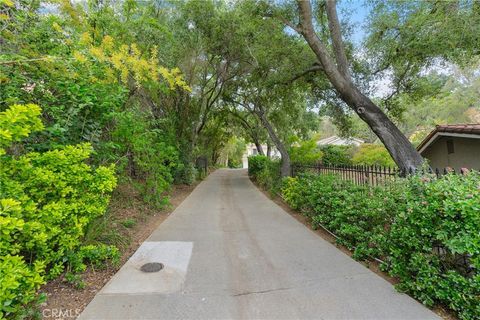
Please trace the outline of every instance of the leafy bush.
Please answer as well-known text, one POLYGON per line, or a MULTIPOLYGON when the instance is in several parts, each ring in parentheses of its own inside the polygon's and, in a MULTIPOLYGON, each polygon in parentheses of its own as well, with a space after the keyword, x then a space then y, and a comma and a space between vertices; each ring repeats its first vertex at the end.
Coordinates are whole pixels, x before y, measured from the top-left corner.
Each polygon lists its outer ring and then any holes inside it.
POLYGON ((281 159, 273 159, 275 160, 268 159, 265 166, 262 171, 258 173, 256 179, 260 186, 274 194, 278 193, 280 191, 282 180, 280 171, 281 163, 281 159))
POLYGON ((397 214, 389 232, 386 251, 389 258, 390 272, 401 280, 400 289, 411 293, 425 304, 430 305, 441 302, 457 312, 462 319, 480 319, 480 305, 478 301, 480 292, 480 172, 471 172, 465 176, 450 174, 440 179, 434 179, 417 176, 411 178, 405 194, 405 209, 397 214))
POLYGON ((170 187, 173 182, 175 170, 177 170, 179 160, 178 150, 173 146, 172 139, 169 134, 154 128, 155 121, 149 113, 143 111, 138 108, 132 108, 132 110, 112 114, 116 120, 116 125, 111 135, 111 141, 101 145, 102 149, 98 150, 100 154, 97 158, 103 157, 103 161, 107 162, 112 160, 119 159, 118 171, 123 174, 134 179, 141 183, 134 183, 141 193, 145 201, 153 206, 160 207, 166 203, 167 199, 164 194, 170 187))
POLYGON ((175 182, 177 183, 181 183, 189 185, 192 185, 196 180, 198 175, 198 171, 192 163, 188 162, 183 164, 179 164, 176 171, 175 182))
POLYGON ((31 303, 40 302, 36 295, 36 291, 44 282, 42 275, 45 266, 39 261, 32 265, 28 265, 20 255, 7 255, 0 258, 0 318, 14 315, 18 318, 24 318, 27 314, 27 308, 31 303))
POLYGON ((8 109, 6 111, 0 112, 0 156, 6 153, 4 148, 11 146, 13 142, 17 142, 26 137, 33 131, 37 131, 43 129, 43 126, 38 117, 41 113, 41 109, 37 105, 31 104, 26 105, 13 105, 8 109))
POLYGON ((300 210, 310 218, 314 227, 323 226, 338 235, 341 243, 354 250, 354 257, 358 259, 373 257, 383 259, 386 263, 383 267, 393 276, 397 277, 400 281, 398 288, 409 293, 427 305, 438 303, 445 305, 457 312, 462 319, 477 319, 480 315, 480 306, 478 302, 480 291, 480 191, 480 173, 472 172, 465 176, 450 174, 440 179, 418 176, 400 179, 388 187, 382 188, 373 188, 355 185, 348 181, 344 181, 333 175, 302 175, 298 177, 285 179, 281 191, 282 196, 291 207, 300 210))
MULTIPOLYGON (((95 218, 102 215, 105 211, 109 201, 109 196, 116 184, 113 167, 101 167, 93 168, 85 163, 92 151, 89 143, 67 147, 42 153, 32 152, 17 156, 4 153, 0 158, 0 226, 2 231, 0 237, 0 317, 20 316, 24 311, 24 306, 36 300, 36 290, 45 280, 54 278, 64 271, 65 267, 73 273, 83 271, 87 261, 95 262, 119 256, 116 248, 106 247, 82 247, 82 239, 86 226, 95 218)), ((31 131, 40 129, 41 125, 35 120, 39 114, 39 107, 35 105, 17 105, 0 114, 0 121, 2 125, 2 147, 9 148, 8 141, 16 141, 31 131)))
POLYGON ((386 149, 386 148, 380 145, 372 144, 362 144, 357 151, 353 156, 352 160, 353 164, 364 165, 377 165, 391 167, 395 166, 395 163, 386 149))
POLYGON ((322 157, 322 152, 318 148, 314 140, 307 141, 301 141, 298 146, 294 146, 290 148, 289 152, 290 158, 292 163, 296 164, 305 165, 314 164, 318 162, 322 157))
POLYGON ((263 171, 267 164, 269 160, 267 156, 259 155, 255 155, 257 156, 252 156, 248 157, 248 173, 250 177, 256 178, 261 171, 263 171))
POLYGON ((280 172, 281 160, 277 159, 272 160, 266 156, 256 155, 248 158, 249 162, 249 167, 248 169, 250 177, 253 179, 263 188, 270 191, 271 193, 275 194, 279 191, 281 186, 282 180, 280 172))
POLYGON ((322 159, 322 163, 325 165, 351 165, 352 163, 351 159, 352 155, 353 147, 345 146, 327 145, 320 148, 323 154, 322 159))

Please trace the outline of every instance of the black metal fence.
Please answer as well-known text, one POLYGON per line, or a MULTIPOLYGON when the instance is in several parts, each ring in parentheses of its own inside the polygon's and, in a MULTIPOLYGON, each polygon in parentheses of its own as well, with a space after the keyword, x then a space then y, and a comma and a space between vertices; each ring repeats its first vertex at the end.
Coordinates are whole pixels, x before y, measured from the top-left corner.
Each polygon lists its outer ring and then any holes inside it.
MULTIPOLYGON (((292 169, 291 176, 294 177, 299 174, 303 173, 318 174, 335 174, 343 180, 348 180, 357 185, 381 186, 387 184, 393 181, 397 178, 406 176, 418 172, 418 171, 412 169, 408 171, 392 167, 379 166, 349 165, 335 166, 337 165, 326 165, 319 163, 320 164, 306 165, 293 164, 291 168, 292 169)), ((438 178, 448 173, 457 173, 455 169, 453 168, 435 169, 429 168, 428 170, 420 169, 420 172, 427 174, 434 174, 438 178)), ((465 174, 468 169, 461 169, 458 173, 465 174)))
POLYGON ((195 164, 196 169, 200 171, 202 175, 206 176, 208 173, 208 158, 205 156, 201 156, 196 159, 195 164))

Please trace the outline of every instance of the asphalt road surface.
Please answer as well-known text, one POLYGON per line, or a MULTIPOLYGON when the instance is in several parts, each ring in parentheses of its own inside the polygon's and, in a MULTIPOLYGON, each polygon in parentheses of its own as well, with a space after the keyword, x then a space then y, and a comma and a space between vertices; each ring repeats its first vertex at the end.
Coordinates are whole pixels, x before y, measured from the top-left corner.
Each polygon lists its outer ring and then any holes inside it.
POLYGON ((297 221, 258 190, 249 180, 245 170, 234 170, 222 169, 215 172, 199 185, 185 201, 159 227, 97 295, 81 315, 80 319, 333 319, 438 319, 435 314, 407 295, 396 292, 392 285, 327 242, 297 221), (162 270, 155 272, 142 272, 141 267, 148 263, 161 263, 146 266, 162 270))

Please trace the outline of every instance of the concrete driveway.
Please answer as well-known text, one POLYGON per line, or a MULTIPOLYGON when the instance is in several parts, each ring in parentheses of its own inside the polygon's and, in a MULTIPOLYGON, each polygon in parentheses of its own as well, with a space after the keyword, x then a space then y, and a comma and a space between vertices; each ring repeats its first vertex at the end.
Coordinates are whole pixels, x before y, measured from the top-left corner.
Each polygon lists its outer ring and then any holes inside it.
POLYGON ((362 265, 353 260, 304 226, 261 193, 249 180, 245 170, 233 170, 223 169, 215 172, 197 187, 193 192, 151 236, 98 294, 81 315, 81 319, 437 319, 436 315, 409 296, 396 292, 392 285, 362 265), (157 272, 144 272, 139 269, 144 265, 151 262, 163 263, 163 269, 157 272))

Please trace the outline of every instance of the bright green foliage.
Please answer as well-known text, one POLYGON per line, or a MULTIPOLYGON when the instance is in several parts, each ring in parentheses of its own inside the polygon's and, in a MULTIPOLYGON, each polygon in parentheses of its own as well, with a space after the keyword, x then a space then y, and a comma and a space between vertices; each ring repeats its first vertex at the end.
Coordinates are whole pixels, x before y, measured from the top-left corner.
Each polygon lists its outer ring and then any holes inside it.
POLYGON ((99 151, 99 157, 104 157, 104 161, 119 159, 119 170, 131 177, 142 182, 137 185, 147 203, 157 206, 163 206, 168 199, 164 197, 164 192, 169 190, 174 178, 174 175, 179 166, 178 152, 174 145, 173 139, 168 132, 157 129, 159 125, 151 114, 142 111, 137 108, 132 108, 132 110, 116 113, 113 115, 117 121, 116 126, 111 135, 111 141, 102 145, 99 151))
POLYGON ((248 157, 248 173, 250 177, 256 178, 259 173, 266 167, 268 160, 269 160, 267 156, 257 155, 256 156, 252 156, 248 157))
POLYGON ((289 153, 292 163, 297 164, 305 165, 314 164, 320 161, 322 157, 323 153, 319 150, 314 140, 309 140, 307 141, 301 141, 298 146, 292 146, 289 151, 289 153))
POLYGON ((325 165, 351 165, 352 163, 351 159, 353 151, 352 147, 344 146, 329 145, 321 147, 321 150, 323 154, 322 159, 322 163, 325 165))
POLYGON ((153 5, 136 7, 130 12, 115 3, 102 4, 93 2, 86 6, 77 6, 61 0, 53 13, 43 14, 38 11, 40 4, 36 2, 28 6, 17 6, 0 32, 0 37, 8 42, 0 57, 0 111, 6 110, 11 104, 25 104, 31 102, 43 106, 42 117, 46 130, 34 134, 22 142, 19 149, 31 151, 45 151, 86 142, 90 143, 95 151, 90 162, 96 165, 113 163, 120 164, 117 169, 122 178, 132 179, 141 191, 146 201, 154 205, 164 205, 168 200, 164 194, 169 188, 177 171, 191 166, 178 164, 178 152, 182 139, 182 133, 174 132, 176 124, 184 122, 178 111, 179 107, 172 107, 177 92, 188 95, 189 89, 176 65, 163 66, 166 56, 159 57, 160 52, 155 45, 166 40, 165 21, 153 24, 152 20, 160 20, 153 5), (117 14, 125 14, 127 22, 119 22, 117 14), (142 29, 141 35, 136 33, 134 26, 142 29), (147 24, 151 27, 147 30, 143 27, 147 24), (157 41, 151 42, 153 34, 157 41))
POLYGON ((478 301, 480 294, 480 172, 472 172, 465 176, 450 174, 441 179, 430 180, 429 178, 415 176, 410 179, 408 187, 405 191, 405 207, 401 206, 402 211, 398 211, 387 238, 385 253, 389 257, 390 273, 401 280, 399 288, 410 293, 427 305, 440 302, 457 312, 462 319, 478 319, 480 315, 480 305, 478 301), (432 255, 432 250, 435 246, 441 253, 441 259, 436 255, 432 255), (466 260, 468 268, 460 267, 466 260))
POLYGON ((407 179, 399 179, 384 188, 372 188, 364 186, 357 186, 348 181, 343 181, 333 175, 304 175, 284 180, 281 192, 282 196, 292 208, 300 210, 310 218, 314 227, 323 226, 339 236, 339 242, 354 250, 354 258, 361 259, 375 257, 386 261, 384 268, 393 276, 397 277, 400 281, 398 289, 409 293, 427 305, 439 303, 452 309, 463 319, 478 319, 480 312, 478 297, 480 293, 480 205, 480 173, 472 172, 465 176, 451 174, 439 179, 431 177, 414 176, 407 179))
POLYGON ((384 146, 380 145, 372 144, 362 144, 357 151, 353 156, 352 160, 353 164, 364 165, 369 165, 367 166, 375 165, 392 167, 395 166, 395 163, 384 146))
MULTIPOLYGON (((74 145, 42 153, 32 152, 16 157, 6 155, 0 156, 0 225, 2 232, 0 236, 0 274, 8 276, 1 277, 0 316, 20 315, 25 304, 35 301, 35 292, 45 280, 58 276, 66 267, 72 272, 84 271, 86 261, 96 262, 119 256, 116 248, 104 247, 82 247, 82 238, 86 227, 90 221, 104 213, 108 205, 110 194, 116 184, 113 167, 92 167, 85 163, 92 151, 90 144, 74 145)), ((38 119, 39 107, 30 106, 15 106, 0 115, 1 122, 6 124, 6 128, 19 127, 24 123, 27 129, 16 128, 17 136, 25 136, 33 129, 38 129, 42 126, 32 117, 13 117, 8 115, 16 114, 31 114, 30 109, 35 111, 38 119)))
POLYGON ((35 301, 37 288, 45 282, 41 275, 45 267, 41 262, 37 262, 32 266, 27 265, 22 257, 17 255, 13 256, 7 255, 0 258, 0 318, 13 314, 20 319, 26 314, 26 310, 21 306, 26 306, 35 301))
POLYGON ((250 177, 256 181, 261 187, 269 191, 273 194, 277 194, 281 185, 281 180, 280 169, 281 163, 279 159, 272 160, 266 156, 257 155, 255 156, 250 156, 248 159, 248 169, 250 177))
POLYGON ((17 142, 26 137, 32 132, 44 129, 39 117, 41 110, 37 105, 31 104, 27 105, 14 105, 5 111, 0 112, 0 156, 4 154, 5 152, 4 148, 10 146, 13 142, 17 142))

